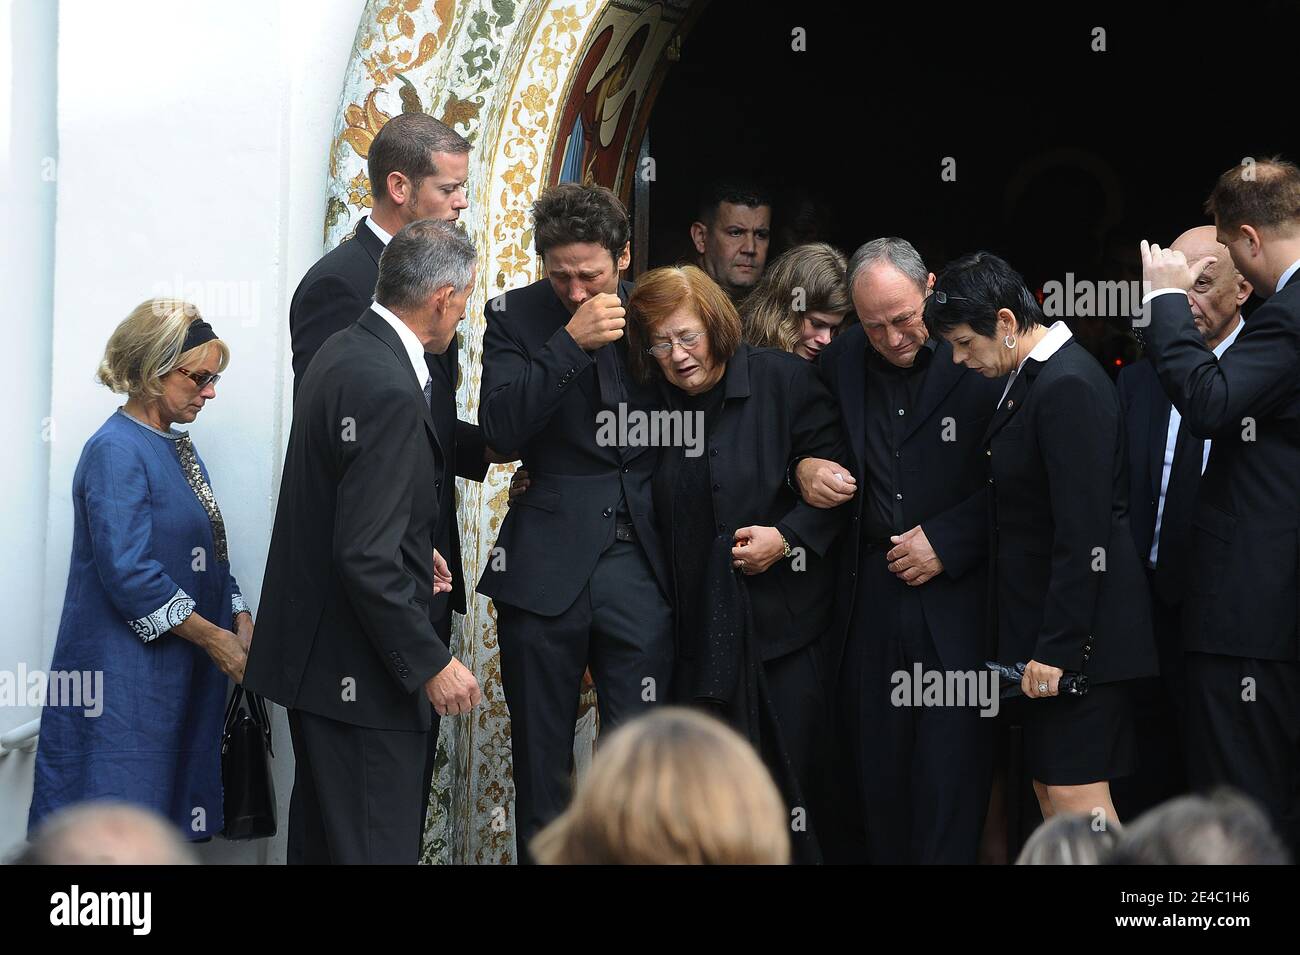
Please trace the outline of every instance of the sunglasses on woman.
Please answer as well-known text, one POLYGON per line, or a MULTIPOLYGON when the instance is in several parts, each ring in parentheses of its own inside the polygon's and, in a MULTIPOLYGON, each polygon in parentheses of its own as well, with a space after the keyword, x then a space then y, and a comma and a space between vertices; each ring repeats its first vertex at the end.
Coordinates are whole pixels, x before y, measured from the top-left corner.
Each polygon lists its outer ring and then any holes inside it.
POLYGON ((189 378, 193 381, 200 391, 207 387, 210 383, 214 385, 220 380, 221 376, 219 373, 199 373, 191 372, 186 369, 177 367, 175 370, 189 378))

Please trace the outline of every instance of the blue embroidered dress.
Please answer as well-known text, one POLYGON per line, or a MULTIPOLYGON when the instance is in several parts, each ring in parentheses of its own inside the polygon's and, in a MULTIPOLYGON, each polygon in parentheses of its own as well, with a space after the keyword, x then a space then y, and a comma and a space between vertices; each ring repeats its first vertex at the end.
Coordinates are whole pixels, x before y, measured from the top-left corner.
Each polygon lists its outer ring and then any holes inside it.
POLYGON ((221 628, 231 629, 233 615, 246 608, 230 569, 224 526, 204 469, 186 433, 158 431, 118 409, 85 444, 73 481, 74 535, 67 589, 51 668, 51 688, 58 673, 102 671, 102 701, 48 699, 43 707, 28 825, 31 834, 46 815, 66 805, 92 799, 115 799, 152 808, 172 820, 190 840, 217 834, 223 825, 220 747, 228 679, 201 648, 169 631, 194 611, 221 628))

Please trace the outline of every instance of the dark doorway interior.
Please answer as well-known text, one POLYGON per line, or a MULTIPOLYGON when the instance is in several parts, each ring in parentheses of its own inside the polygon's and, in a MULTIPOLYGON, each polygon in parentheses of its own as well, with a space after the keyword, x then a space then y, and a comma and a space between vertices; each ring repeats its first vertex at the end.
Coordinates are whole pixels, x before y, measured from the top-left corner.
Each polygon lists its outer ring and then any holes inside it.
MULTIPOLYGON (((870 238, 894 233, 913 240, 935 272, 956 255, 984 247, 1009 259, 1035 288, 1073 272, 1076 278, 1114 280, 1138 278, 1137 242, 1144 236, 1165 245, 1186 228, 1207 222, 1201 206, 1219 172, 1247 156, 1299 155, 1294 75, 1300 2, 1267 0, 1233 10, 1223 6, 1091 4, 1051 9, 980 3, 957 17, 931 5, 808 2, 772 10, 745 0, 713 0, 702 13, 665 80, 649 125, 649 150, 657 167, 649 198, 651 266, 676 261, 690 253, 687 232, 700 186, 715 174, 734 173, 763 178, 778 195, 771 258, 790 244, 820 237, 848 252, 870 238), (792 30, 806 30, 807 51, 791 50, 792 30), (1092 52, 1093 28, 1105 29, 1106 52, 1092 52), (956 181, 941 181, 943 158, 955 159, 956 181)), ((1076 330, 1112 370, 1134 352, 1112 322, 1076 330)))

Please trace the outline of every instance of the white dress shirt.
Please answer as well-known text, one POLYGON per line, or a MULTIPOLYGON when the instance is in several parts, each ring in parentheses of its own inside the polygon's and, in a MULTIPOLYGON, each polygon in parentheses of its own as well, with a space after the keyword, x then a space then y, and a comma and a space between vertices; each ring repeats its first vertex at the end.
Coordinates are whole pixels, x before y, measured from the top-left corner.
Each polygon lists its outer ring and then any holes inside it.
MULTIPOLYGON (((1151 566, 1155 566, 1158 556, 1160 533, 1164 506, 1175 452, 1177 436, 1181 421, 1181 415, 1177 408, 1171 405, 1163 459, 1162 473, 1152 545, 1149 552, 1148 559, 1151 566)), ((1224 352, 1234 343, 1245 324, 1238 315, 1237 326, 1213 350, 1216 359, 1221 358, 1224 352)), ((1209 458, 1211 447, 1211 440, 1205 440, 1201 470, 1203 474, 1209 458)))
POLYGON ((996 406, 1000 408, 1018 375, 1023 368, 1025 362, 1032 359, 1043 363, 1049 358, 1061 347, 1072 338, 1072 333, 1066 324, 1062 321, 1057 321, 1049 328, 1047 333, 1009 376, 1003 393, 996 406))
POLYGON ((375 223, 372 217, 368 216, 365 221, 371 230, 381 241, 386 247, 391 241, 393 236, 375 223))
POLYGON ((1280 292, 1285 286, 1294 273, 1300 268, 1300 258, 1293 263, 1285 270, 1281 276, 1276 287, 1276 292, 1280 292))
POLYGON ((378 314, 394 329, 406 350, 417 379, 423 392, 431 378, 425 359, 425 349, 417 336, 398 316, 376 301, 370 307, 378 314))

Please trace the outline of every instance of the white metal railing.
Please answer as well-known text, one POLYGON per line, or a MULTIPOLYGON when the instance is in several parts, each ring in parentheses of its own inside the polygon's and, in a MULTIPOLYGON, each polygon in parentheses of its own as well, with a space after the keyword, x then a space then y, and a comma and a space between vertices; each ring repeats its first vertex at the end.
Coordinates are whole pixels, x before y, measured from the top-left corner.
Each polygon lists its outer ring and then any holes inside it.
POLYGON ((11 752, 19 750, 26 752, 31 752, 35 750, 40 726, 40 718, 38 717, 0 736, 0 757, 6 756, 11 752))

